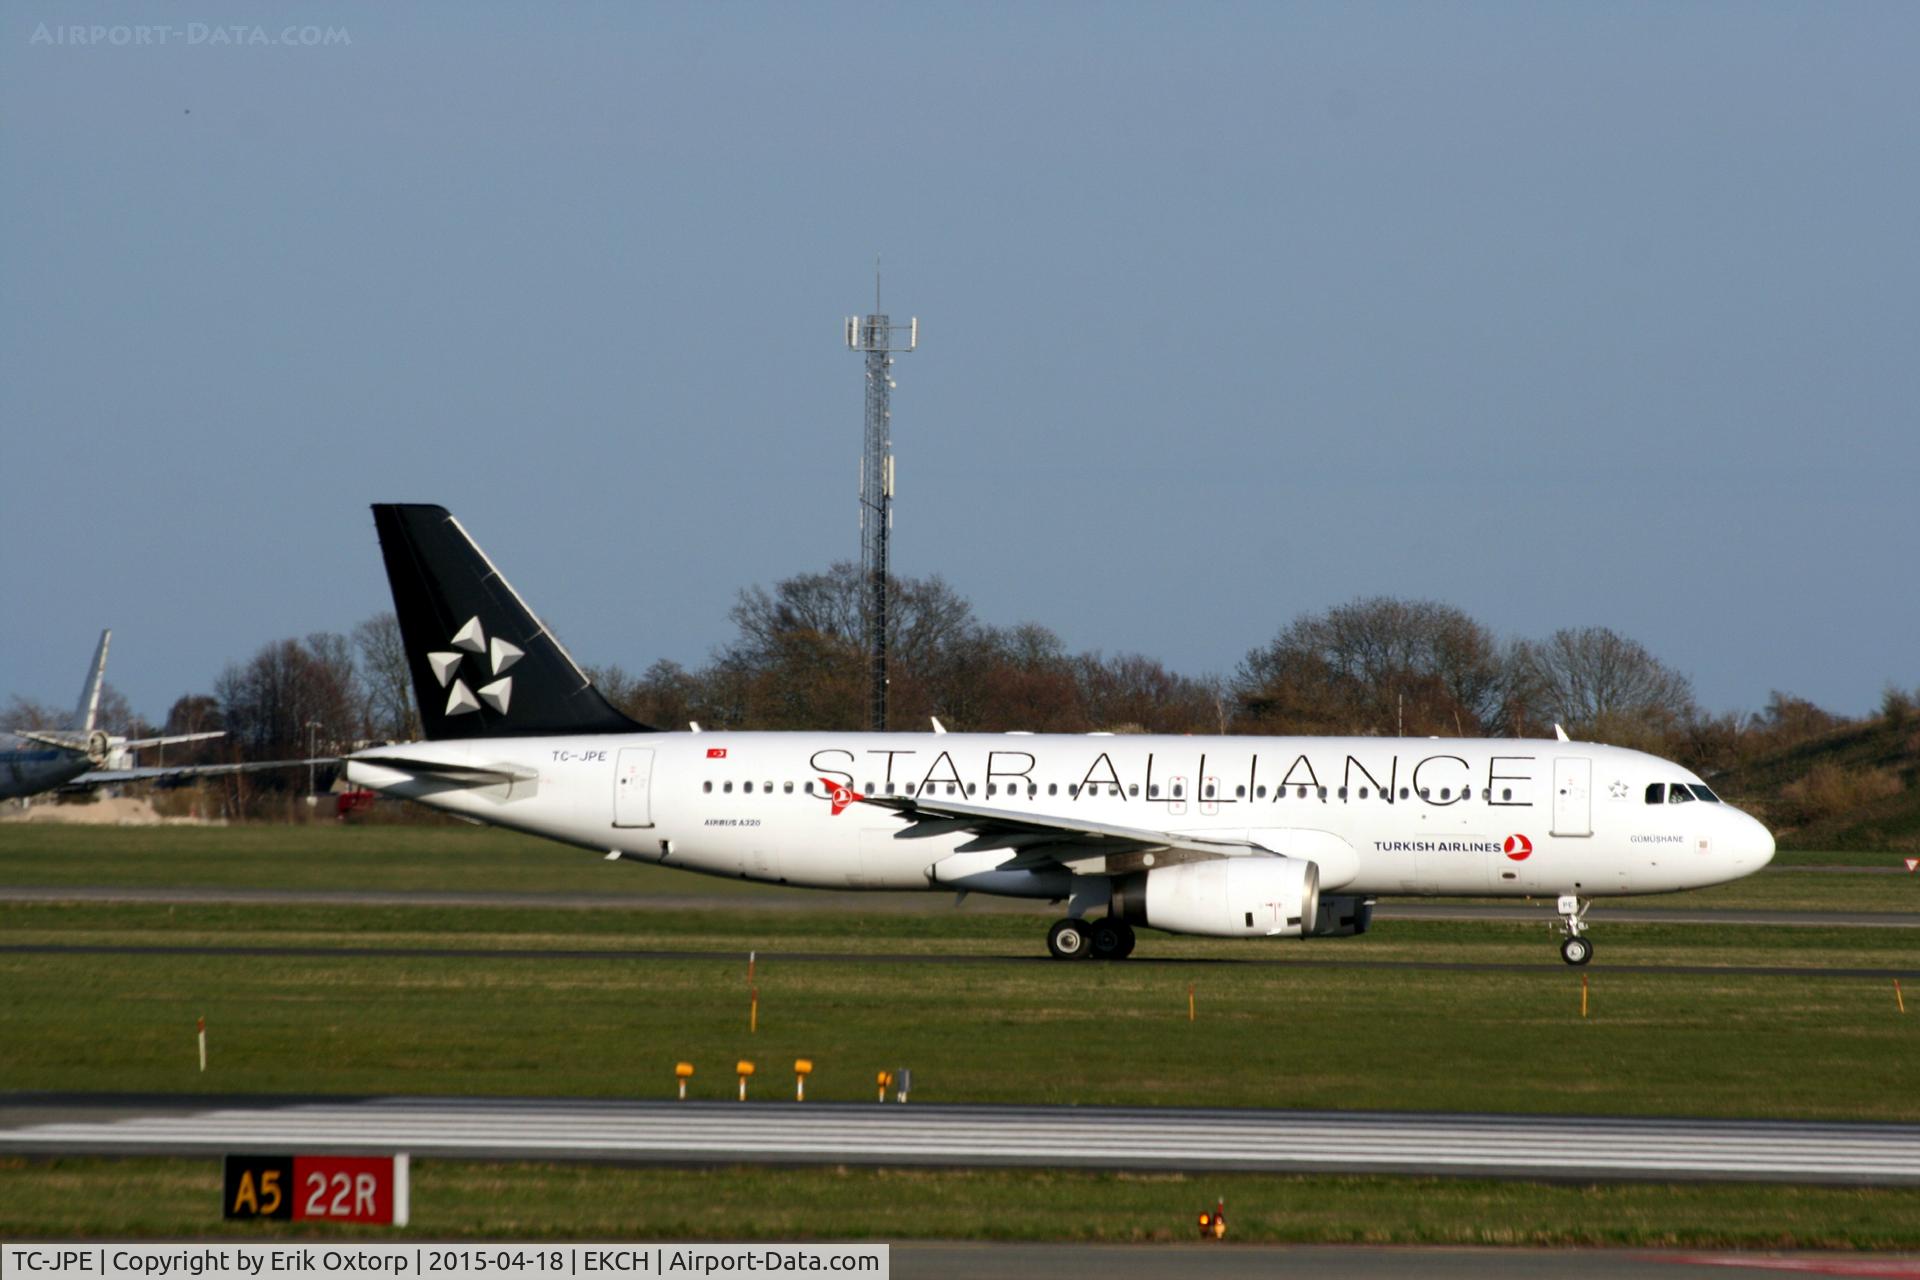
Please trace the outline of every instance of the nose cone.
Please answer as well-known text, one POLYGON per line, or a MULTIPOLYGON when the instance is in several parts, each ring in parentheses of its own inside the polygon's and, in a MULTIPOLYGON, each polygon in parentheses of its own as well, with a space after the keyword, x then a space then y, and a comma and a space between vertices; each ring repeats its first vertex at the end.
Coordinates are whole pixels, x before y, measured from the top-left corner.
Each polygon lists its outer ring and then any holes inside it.
POLYGON ((1721 847, 1729 857, 1733 874, 1739 876, 1751 874, 1767 866, 1772 860, 1776 851, 1775 839, 1766 826, 1750 815, 1736 810, 1729 815, 1737 820, 1721 847))

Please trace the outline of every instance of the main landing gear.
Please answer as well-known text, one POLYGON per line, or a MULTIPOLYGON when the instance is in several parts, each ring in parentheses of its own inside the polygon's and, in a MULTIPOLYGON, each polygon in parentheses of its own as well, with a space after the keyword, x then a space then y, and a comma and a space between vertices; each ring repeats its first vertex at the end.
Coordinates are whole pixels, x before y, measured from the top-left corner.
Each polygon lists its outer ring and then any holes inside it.
POLYGON ((1055 959, 1073 959, 1090 958, 1108 960, 1124 959, 1134 951, 1136 938, 1132 927, 1124 921, 1108 917, 1092 923, 1076 918, 1061 919, 1048 930, 1048 949, 1055 959))
POLYGON ((1565 918, 1564 930, 1566 934, 1560 949, 1564 961, 1571 966, 1585 966, 1593 955, 1593 946, 1590 940, 1583 936, 1586 926, 1584 918, 1590 903, 1573 895, 1560 895, 1557 905, 1558 911, 1565 918))

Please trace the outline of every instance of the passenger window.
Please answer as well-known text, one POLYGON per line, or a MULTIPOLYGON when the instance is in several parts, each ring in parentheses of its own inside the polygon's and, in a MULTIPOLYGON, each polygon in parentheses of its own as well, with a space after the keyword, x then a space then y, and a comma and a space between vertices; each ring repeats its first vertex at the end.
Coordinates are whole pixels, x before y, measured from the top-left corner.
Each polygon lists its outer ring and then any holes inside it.
POLYGON ((788 781, 783 784, 783 793, 790 795, 794 793, 794 784, 790 781, 788 781))
POLYGON ((1244 798, 1246 795, 1246 788, 1243 786, 1237 786, 1235 792, 1236 798, 1244 798))
POLYGON ((1160 788, 1158 784, 1150 784, 1148 794, 1150 798, 1158 798, 1160 794, 1160 788))
POLYGON ((1297 788, 1297 797, 1302 799, 1307 798, 1308 792, 1308 788, 1304 785, 1297 788))
POLYGON ((1139 784, 1131 784, 1128 790, 1128 794, 1132 797, 1139 797, 1139 784))
POLYGON ((805 794, 811 795, 814 791, 814 786, 813 782, 809 781, 803 784, 803 790, 805 794))
POLYGON ((1056 796, 1058 793, 1058 784, 1050 783, 1048 786, 1048 792, 1049 796, 1056 796))
POLYGON ((1511 789, 1503 789, 1502 793, 1503 801, 1511 801, 1512 793, 1511 789))
POLYGON ((1338 791, 1338 798, 1344 801, 1348 798, 1348 792, 1346 787, 1341 787, 1338 791))
POLYGON ((1364 800, 1368 798, 1369 794, 1368 788, 1364 786, 1358 789, 1358 798, 1364 800))
POLYGON ((754 785, 751 781, 747 781, 742 784, 743 793, 750 794, 754 791, 754 785))
POLYGON ((1077 798, 1078 794, 1078 784, 1070 784, 1067 789, 1067 793, 1070 798, 1077 798))
POLYGON ((949 796, 953 796, 957 794, 956 788, 956 784, 952 783, 946 783, 946 794, 949 796))
POLYGON ((710 780, 703 783, 703 791, 707 793, 711 793, 713 789, 713 785, 710 780))
POLYGON ((1431 797, 1431 792, 1429 788, 1421 788, 1419 791, 1419 796, 1424 800, 1429 800, 1431 797))
POLYGON ((731 781, 723 782, 723 792, 730 795, 733 791, 733 784, 731 781))
POLYGON ((1323 801, 1327 799, 1328 792, 1326 787, 1319 787, 1317 790, 1319 799, 1323 801))
POLYGON ((770 795, 774 792, 774 784, 770 781, 768 781, 763 784, 763 792, 770 795))
POLYGON ((1173 797, 1177 799, 1182 798, 1184 789, 1182 784, 1175 784, 1172 791, 1173 797))
POLYGON ((970 797, 977 794, 977 784, 966 784, 965 793, 970 797))
POLYGON ((1443 787, 1440 792, 1440 798, 1445 801, 1451 797, 1450 787, 1443 787))
POLYGON ((1256 798, 1265 798, 1267 794, 1267 787, 1263 784, 1256 788, 1256 798))
POLYGON ((987 795, 990 799, 996 795, 996 784, 990 782, 987 785, 987 795))
POLYGON ((1409 788, 1403 786, 1399 790, 1399 797, 1402 801, 1408 799, 1410 794, 1409 788))
POLYGON ((1645 801, 1648 805, 1665 803, 1665 784, 1654 783, 1648 785, 1645 792, 1645 801))
POLYGON ((1029 783, 1027 789, 1027 794, 1029 798, 1033 798, 1037 796, 1038 792, 1038 788, 1037 784, 1029 783))

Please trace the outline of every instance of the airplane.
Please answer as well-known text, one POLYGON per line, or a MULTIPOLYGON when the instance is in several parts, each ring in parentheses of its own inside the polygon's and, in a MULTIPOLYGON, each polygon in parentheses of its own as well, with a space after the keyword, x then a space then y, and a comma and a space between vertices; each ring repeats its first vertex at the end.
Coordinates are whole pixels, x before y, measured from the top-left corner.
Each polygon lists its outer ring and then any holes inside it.
POLYGON ((1776 849, 1770 832, 1681 766, 1633 749, 1555 740, 986 733, 904 733, 659 731, 613 708, 455 518, 440 505, 378 504, 372 509, 420 708, 425 740, 361 750, 345 760, 351 783, 468 818, 631 860, 718 876, 816 888, 972 892, 1067 903, 1046 937, 1053 957, 1123 959, 1134 950, 1137 925, 1175 934, 1239 938, 1352 936, 1366 932, 1380 896, 1553 897, 1562 922, 1561 958, 1572 966, 1592 960, 1585 914, 1595 898, 1680 891, 1735 880, 1766 867, 1776 849))
POLYGON ((284 761, 149 767, 111 767, 141 749, 199 741, 225 736, 219 731, 130 739, 95 727, 111 635, 111 629, 102 632, 78 703, 67 725, 49 729, 16 728, 0 735, 0 800, 26 799, 47 791, 88 789, 98 786, 171 777, 215 775, 288 766, 305 761, 284 761))

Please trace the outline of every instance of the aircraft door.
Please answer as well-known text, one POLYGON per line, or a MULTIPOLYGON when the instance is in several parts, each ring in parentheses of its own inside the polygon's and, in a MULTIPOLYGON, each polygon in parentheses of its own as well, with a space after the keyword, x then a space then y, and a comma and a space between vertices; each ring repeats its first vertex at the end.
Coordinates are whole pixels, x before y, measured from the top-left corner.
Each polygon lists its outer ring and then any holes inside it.
POLYGON ((1592 763, 1590 759, 1561 757, 1554 760, 1554 792, 1552 834, 1557 837, 1585 837, 1592 835, 1590 795, 1592 763))
POLYGON ((652 827, 650 796, 654 751, 650 748, 624 748, 619 751, 616 770, 613 826, 618 827, 652 827))

